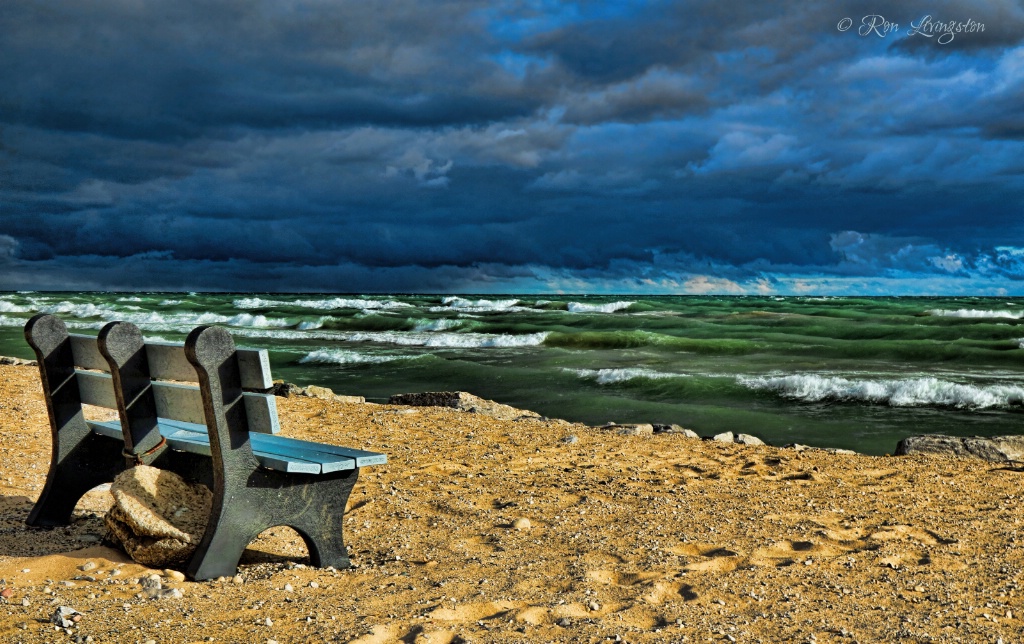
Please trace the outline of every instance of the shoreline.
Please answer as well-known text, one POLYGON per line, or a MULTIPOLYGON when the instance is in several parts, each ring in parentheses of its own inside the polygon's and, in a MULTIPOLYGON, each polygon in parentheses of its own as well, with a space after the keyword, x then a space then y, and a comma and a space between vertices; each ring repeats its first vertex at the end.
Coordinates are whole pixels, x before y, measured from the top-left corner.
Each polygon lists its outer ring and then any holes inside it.
POLYGON ((7 641, 37 642, 90 637, 95 641, 198 641, 208 637, 243 642, 326 640, 366 642, 438 642, 625 641, 629 642, 736 641, 1017 641, 1024 632, 1018 577, 1024 569, 1024 554, 1017 544, 1019 471, 979 460, 928 456, 876 457, 693 440, 679 434, 625 435, 558 420, 508 420, 447 408, 346 403, 304 396, 279 399, 282 434, 386 452, 389 464, 362 470, 345 518, 345 536, 355 568, 339 571, 308 568, 301 540, 288 528, 271 529, 250 545, 237 578, 198 583, 163 578, 165 586, 181 590, 182 598, 148 600, 137 581, 151 572, 100 544, 105 493, 93 492, 81 502, 70 528, 32 529, 22 524, 47 473, 50 436, 35 370, 0 365, 0 452, 6 462, 0 497, 4 517, 0 539, 0 578, 10 593, 0 631, 7 641), (81 612, 81 620, 62 636, 47 619, 60 604, 81 612))

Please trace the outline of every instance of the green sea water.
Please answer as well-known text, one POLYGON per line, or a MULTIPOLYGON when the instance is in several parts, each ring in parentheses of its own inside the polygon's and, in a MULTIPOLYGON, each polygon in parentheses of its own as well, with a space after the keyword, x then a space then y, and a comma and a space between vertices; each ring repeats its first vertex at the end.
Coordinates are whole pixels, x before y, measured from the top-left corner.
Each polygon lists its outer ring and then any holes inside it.
POLYGON ((847 448, 874 454, 891 453, 899 439, 913 434, 991 435, 1024 433, 1024 298, 865 298, 684 296, 628 297, 570 295, 482 297, 409 295, 112 293, 0 293, 0 355, 33 357, 21 334, 25 321, 38 311, 59 315, 74 332, 94 334, 110 320, 128 320, 140 326, 147 338, 179 341, 198 324, 219 324, 231 329, 239 345, 270 349, 274 376, 302 384, 317 384, 382 403, 392 394, 416 391, 461 390, 554 417, 593 424, 636 422, 677 423, 705 435, 726 431, 753 433, 774 444, 798 443, 847 448))

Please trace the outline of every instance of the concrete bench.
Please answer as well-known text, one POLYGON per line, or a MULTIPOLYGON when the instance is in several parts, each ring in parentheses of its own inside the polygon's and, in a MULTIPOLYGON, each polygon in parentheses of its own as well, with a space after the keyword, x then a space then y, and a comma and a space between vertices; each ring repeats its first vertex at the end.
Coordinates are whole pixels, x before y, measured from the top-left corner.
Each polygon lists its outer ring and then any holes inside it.
POLYGON ((37 355, 53 438, 53 452, 46 484, 26 522, 34 526, 66 525, 81 495, 137 464, 150 464, 205 484, 213 490, 213 507, 204 537, 185 570, 194 580, 235 574, 244 547, 265 529, 280 525, 292 527, 304 538, 314 566, 348 567, 342 532, 342 514, 361 467, 387 463, 385 454, 280 436, 275 397, 264 392, 272 386, 266 350, 236 349, 228 331, 215 327, 198 327, 183 344, 144 341, 138 328, 129 323, 111 322, 95 337, 68 334, 65 324, 52 315, 37 315, 25 325, 26 339, 37 355), (117 410, 118 421, 85 420, 82 404, 117 410))

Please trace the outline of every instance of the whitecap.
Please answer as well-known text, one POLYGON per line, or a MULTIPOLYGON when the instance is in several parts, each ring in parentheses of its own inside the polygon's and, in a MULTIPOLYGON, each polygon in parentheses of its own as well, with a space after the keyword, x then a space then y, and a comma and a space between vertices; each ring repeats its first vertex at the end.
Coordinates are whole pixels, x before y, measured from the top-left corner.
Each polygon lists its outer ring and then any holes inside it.
POLYGON ((687 377, 687 374, 665 373, 643 368, 606 368, 602 369, 569 369, 583 379, 592 380, 602 385, 626 382, 637 379, 661 379, 687 377))
POLYGON ((993 310, 963 309, 954 310, 935 309, 927 311, 930 315, 944 317, 973 318, 995 318, 1020 319, 1024 316, 1024 312, 1001 311, 993 310))
POLYGON ((298 363, 331 364, 345 365, 350 364, 378 364, 398 360, 415 358, 420 356, 381 355, 377 354, 370 354, 346 350, 336 350, 318 350, 311 352, 299 360, 298 363))
POLYGON ((808 402, 835 401, 849 401, 888 405, 894 407, 919 407, 932 406, 971 409, 1004 408, 1024 403, 1024 387, 1017 385, 980 385, 961 384, 930 377, 919 378, 868 380, 810 374, 792 374, 779 376, 737 376, 737 382, 750 389, 772 391, 786 398, 808 402))
POLYGON ((630 301, 616 301, 616 302, 601 304, 595 304, 572 302, 568 302, 568 311, 572 313, 589 313, 593 312, 602 313, 612 313, 621 310, 626 309, 636 302, 630 301))

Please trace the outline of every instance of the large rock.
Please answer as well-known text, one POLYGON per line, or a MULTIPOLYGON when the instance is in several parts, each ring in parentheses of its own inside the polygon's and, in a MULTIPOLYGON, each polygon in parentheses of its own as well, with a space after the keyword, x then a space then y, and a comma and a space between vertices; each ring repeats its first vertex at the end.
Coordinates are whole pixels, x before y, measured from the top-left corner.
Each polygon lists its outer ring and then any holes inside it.
POLYGON ((282 397, 303 396, 351 404, 360 404, 365 403, 365 397, 361 396, 352 396, 335 394, 330 388, 315 385, 311 385, 304 387, 292 383, 281 381, 275 381, 271 391, 273 395, 282 397))
POLYGON ((541 418, 539 414, 531 411, 518 409, 507 405, 484 399, 466 392, 457 391, 455 392, 431 392, 396 394, 390 397, 388 404, 414 406, 431 406, 446 407, 485 415, 504 420, 513 420, 523 417, 541 418))
POLYGON ((895 455, 927 454, 939 454, 963 457, 974 457, 996 462, 1024 460, 1024 436, 1015 435, 987 437, 974 436, 970 437, 956 437, 941 435, 922 435, 905 438, 898 443, 895 455))
POLYGON ((212 494, 205 485, 188 483, 175 473, 140 464, 119 474, 111 486, 114 504, 103 519, 109 530, 108 539, 122 546, 131 558, 141 564, 154 567, 164 567, 184 562, 192 555, 202 538, 210 513, 212 494))
POLYGON ((37 361, 33 360, 27 360, 15 357, 0 356, 0 365, 23 366, 37 366, 37 361))

